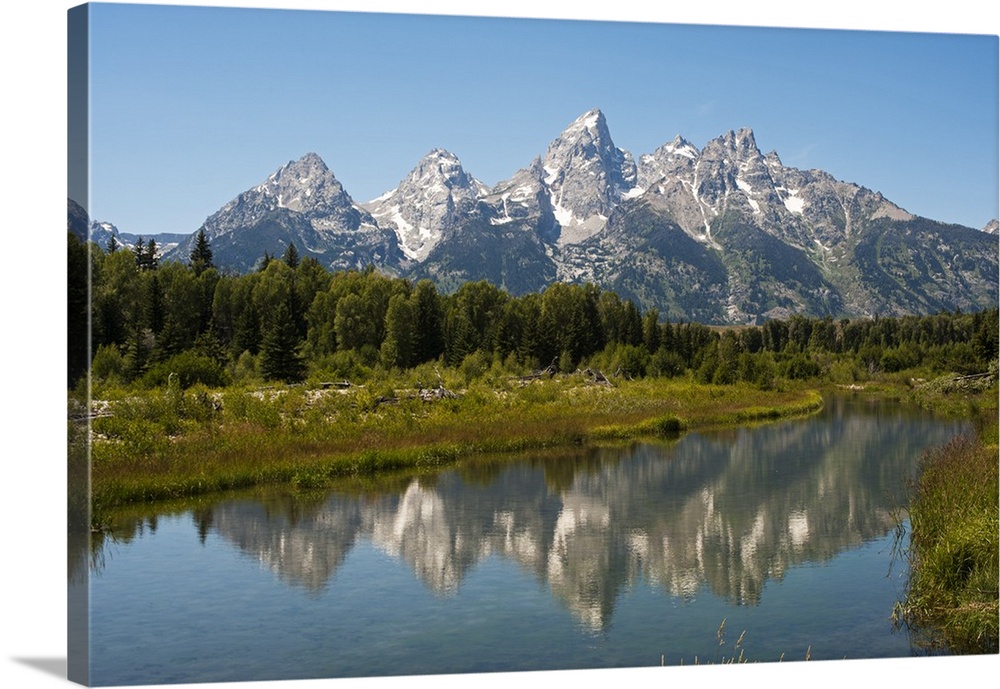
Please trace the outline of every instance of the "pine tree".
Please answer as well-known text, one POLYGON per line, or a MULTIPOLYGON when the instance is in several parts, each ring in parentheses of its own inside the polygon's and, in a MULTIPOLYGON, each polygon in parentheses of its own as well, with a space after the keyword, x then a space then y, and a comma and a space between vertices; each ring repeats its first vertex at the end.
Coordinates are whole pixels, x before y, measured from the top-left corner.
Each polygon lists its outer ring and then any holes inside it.
POLYGON ((137 240, 132 249, 136 266, 141 270, 143 267, 146 253, 145 244, 145 240, 140 236, 137 240))
POLYGON ((433 283, 425 278, 417 284, 413 297, 415 326, 414 339, 414 363, 421 363, 436 360, 444 351, 444 316, 440 298, 433 283))
POLYGON ((166 313, 164 291, 157 274, 153 273, 145 283, 144 297, 141 306, 143 319, 146 325, 155 336, 163 330, 166 313))
POLYGON ((147 244, 140 236, 133 248, 133 252, 136 265, 140 271, 153 270, 158 267, 158 260, 156 256, 157 247, 155 241, 151 238, 147 244))
POLYGON ((190 254, 190 264, 197 276, 205 270, 214 267, 212 253, 209 242, 205 234, 204 229, 200 229, 195 241, 195 245, 190 254))
POLYGON ((298 382, 305 378, 305 363, 299 352, 301 342, 289 308, 282 302, 273 312, 263 335, 260 358, 261 373, 266 379, 283 381, 287 383, 298 382))
POLYGON ((144 270, 154 270, 158 267, 157 246, 154 239, 150 238, 142 255, 140 268, 144 270))
POLYGON ((152 338, 152 333, 137 320, 133 326, 126 344, 126 374, 129 381, 135 381, 145 373, 149 366, 153 347, 152 338))
POLYGON ((299 264, 299 255, 296 247, 294 243, 290 242, 283 255, 282 260, 291 268, 295 269, 299 264))
POLYGON ((257 272, 264 272, 268 266, 274 258, 269 252, 265 251, 264 255, 258 260, 257 265, 257 272))
POLYGON ((236 316, 230 345, 234 359, 247 350, 250 354, 258 354, 261 339, 260 332, 260 324, 257 310, 250 300, 236 316))
POLYGON ((654 353, 659 349, 661 342, 661 332, 659 324, 659 313, 654 307, 646 312, 642 319, 643 338, 643 342, 650 354, 654 353))

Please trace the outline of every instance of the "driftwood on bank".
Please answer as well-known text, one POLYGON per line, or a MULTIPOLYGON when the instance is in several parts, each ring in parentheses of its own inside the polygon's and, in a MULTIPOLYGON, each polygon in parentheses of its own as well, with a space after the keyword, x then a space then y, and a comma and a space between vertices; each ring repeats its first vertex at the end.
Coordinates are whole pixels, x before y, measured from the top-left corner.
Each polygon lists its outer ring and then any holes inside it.
POLYGON ((436 387, 432 388, 424 388, 423 383, 418 383, 418 388, 417 397, 423 401, 427 402, 445 399, 455 399, 460 396, 456 393, 447 389, 444 385, 443 377, 437 367, 434 369, 438 379, 438 383, 436 387))
POLYGON ((341 381, 329 382, 323 382, 319 383, 320 389, 328 389, 332 388, 345 389, 352 387, 352 384, 346 380, 341 381))
POLYGON ((591 383, 611 387, 612 385, 611 381, 598 369, 594 369, 586 368, 581 373, 587 377, 591 383))
POLYGON ((385 404, 397 404, 404 399, 418 399, 424 402, 431 402, 446 399, 457 399, 460 395, 440 385, 438 387, 432 388, 418 388, 417 392, 403 395, 396 394, 391 396, 385 395, 375 398, 372 403, 375 407, 385 404))
POLYGON ((550 365, 543 369, 536 370, 529 374, 512 379, 519 382, 523 385, 529 382, 540 379, 544 377, 552 378, 558 371, 557 364, 558 359, 555 357, 550 365))
POLYGON ((443 387, 443 384, 435 388, 420 388, 416 396, 423 401, 427 402, 445 399, 456 399, 460 396, 456 393, 443 387))

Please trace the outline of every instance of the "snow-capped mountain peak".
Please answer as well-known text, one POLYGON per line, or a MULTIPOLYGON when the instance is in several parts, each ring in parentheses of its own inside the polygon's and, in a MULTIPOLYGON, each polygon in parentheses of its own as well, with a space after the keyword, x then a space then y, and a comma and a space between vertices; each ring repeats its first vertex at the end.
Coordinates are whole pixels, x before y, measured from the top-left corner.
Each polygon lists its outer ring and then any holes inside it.
MULTIPOLYGON (((298 159, 290 161, 268 176, 265 181, 240 194, 206 219, 201 228, 211 243, 217 262, 243 270, 250 269, 266 254, 281 255, 290 243, 294 243, 301 255, 316 257, 332 268, 363 267, 374 260, 391 264, 398 260, 399 252, 389 233, 379 228, 372 215, 355 203, 318 154, 309 152, 298 159)), ((172 256, 184 260, 194 240, 190 239, 178 247, 172 256)))
POLYGON ((441 148, 436 148, 424 156, 396 188, 365 204, 380 225, 392 228, 398 237, 401 249, 408 258, 418 261, 424 260, 430 252, 448 233, 457 222, 473 212, 477 203, 488 191, 485 185, 467 173, 455 155, 441 148))
POLYGON ((581 242, 603 229, 612 210, 636 185, 636 166, 630 153, 614 145, 603 112, 594 108, 576 118, 549 146, 541 165, 546 174, 543 181, 549 193, 549 200, 558 230, 558 244, 563 245, 581 242))
MULTIPOLYGON (((528 166, 489 189, 464 170, 457 157, 441 147, 429 151, 391 190, 362 206, 356 205, 319 156, 311 152, 288 163, 209 217, 203 225, 220 268, 250 271, 263 255, 280 256, 289 243, 333 270, 374 266, 392 273, 433 280, 444 290, 468 281, 486 279, 513 292, 538 291, 555 280, 590 281, 667 313, 714 322, 745 322, 797 313, 866 314, 995 303, 997 248, 983 233, 917 218, 870 189, 836 179, 821 170, 787 168, 774 151, 763 156, 751 128, 732 129, 698 148, 679 135, 637 160, 614 144, 603 112, 593 108, 573 120, 528 166), (892 283, 903 289, 888 302, 883 290, 892 283)), ((185 261, 190 241, 171 253, 185 261)), ((995 221, 983 231, 997 233, 995 221)))
POLYGON ((318 154, 310 152, 298 159, 289 162, 270 175, 266 181, 253 189, 262 203, 273 208, 285 208, 299 212, 320 211, 331 208, 340 208, 353 205, 353 201, 318 154))

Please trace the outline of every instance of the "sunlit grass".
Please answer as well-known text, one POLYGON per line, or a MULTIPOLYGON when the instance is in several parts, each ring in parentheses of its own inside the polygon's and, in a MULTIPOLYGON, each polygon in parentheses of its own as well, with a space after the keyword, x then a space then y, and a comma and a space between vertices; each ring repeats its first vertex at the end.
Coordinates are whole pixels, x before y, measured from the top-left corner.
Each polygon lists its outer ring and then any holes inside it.
POLYGON ((361 388, 322 391, 299 387, 212 390, 202 389, 149 391, 110 402, 111 416, 95 419, 92 471, 94 507, 97 511, 130 502, 159 500, 268 483, 285 483, 301 487, 320 487, 334 477, 449 465, 468 456, 580 444, 586 441, 673 435, 690 428, 768 420, 817 411, 823 402, 814 391, 763 391, 747 385, 709 386, 685 380, 648 379, 623 382, 613 387, 589 384, 583 376, 568 375, 522 385, 512 380, 473 383, 456 398, 423 402, 409 390, 361 388))
POLYGON ((910 577, 907 598, 897 609, 898 621, 907 624, 923 643, 933 646, 942 645, 954 653, 996 653, 998 649, 998 561, 1000 524, 998 468, 997 425, 995 412, 979 432, 959 437, 924 456, 910 505, 911 536, 909 549, 910 577))

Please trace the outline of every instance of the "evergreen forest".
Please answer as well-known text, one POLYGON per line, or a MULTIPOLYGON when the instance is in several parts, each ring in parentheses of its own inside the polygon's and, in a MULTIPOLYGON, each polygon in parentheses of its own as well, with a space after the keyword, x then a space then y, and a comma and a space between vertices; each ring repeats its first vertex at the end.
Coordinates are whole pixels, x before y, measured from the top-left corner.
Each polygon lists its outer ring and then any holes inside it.
POLYGON ((187 263, 158 261, 156 244, 139 240, 134 247, 87 245, 70 233, 68 263, 69 344, 68 387, 82 385, 89 367, 94 386, 156 388, 175 379, 182 387, 342 381, 357 383, 427 364, 461 370, 468 381, 494 369, 516 376, 539 370, 570 372, 585 368, 624 378, 692 376, 698 382, 721 384, 747 382, 766 390, 781 380, 823 379, 840 384, 904 371, 923 376, 979 374, 995 368, 998 355, 998 308, 972 313, 950 312, 889 318, 793 317, 750 326, 712 327, 697 323, 672 321, 669 313, 639 309, 633 302, 591 284, 554 283, 540 291, 516 297, 486 281, 468 282, 446 295, 427 278, 414 282, 367 269, 331 273, 312 257, 301 258, 292 244, 281 257, 265 256, 254 273, 225 275, 213 266, 210 242, 201 234, 187 263))

